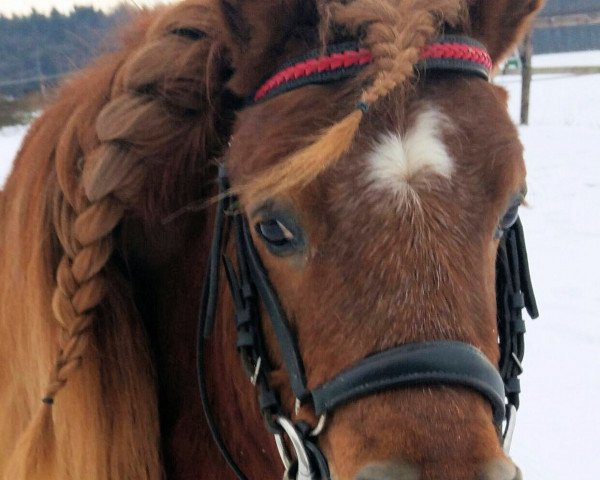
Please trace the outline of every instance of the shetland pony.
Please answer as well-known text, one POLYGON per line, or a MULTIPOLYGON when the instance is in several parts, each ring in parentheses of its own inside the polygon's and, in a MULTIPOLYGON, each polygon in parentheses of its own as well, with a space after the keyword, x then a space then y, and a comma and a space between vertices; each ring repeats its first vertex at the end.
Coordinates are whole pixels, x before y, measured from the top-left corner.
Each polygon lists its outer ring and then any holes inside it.
MULTIPOLYGON (((0 473, 5 480, 54 479, 100 480, 234 478, 211 440, 196 387, 196 323, 212 230, 217 164, 224 164, 257 249, 297 338, 309 385, 317 385, 359 359, 394 346, 427 340, 460 340, 479 348, 492 363, 498 362, 494 281, 498 223, 525 190, 525 169, 517 133, 506 113, 506 92, 478 77, 456 74, 424 75, 415 68, 423 48, 443 32, 468 36, 484 44, 495 67, 526 31, 542 0, 189 0, 143 13, 128 26, 120 48, 64 82, 55 100, 29 130, 0 199, 0 473), (245 102, 290 58, 346 41, 357 41, 371 52, 372 61, 351 78, 299 88, 260 102, 245 102), (302 237, 302 246, 277 253, 272 244, 302 237)), ((393 390, 351 401, 331 414, 319 441, 335 479, 468 479, 513 480, 521 475, 502 450, 489 405, 477 392, 461 387, 436 385, 393 390)), ((213 412, 224 442, 249 479, 279 478, 283 470, 270 435, 263 427, 253 391, 236 357, 232 299, 222 288, 215 330, 206 348, 206 381, 213 412)), ((263 326, 272 367, 270 380, 287 412, 294 412, 294 399, 270 328, 263 326)), ((302 405, 296 416, 312 425, 316 420, 309 405, 302 405)))

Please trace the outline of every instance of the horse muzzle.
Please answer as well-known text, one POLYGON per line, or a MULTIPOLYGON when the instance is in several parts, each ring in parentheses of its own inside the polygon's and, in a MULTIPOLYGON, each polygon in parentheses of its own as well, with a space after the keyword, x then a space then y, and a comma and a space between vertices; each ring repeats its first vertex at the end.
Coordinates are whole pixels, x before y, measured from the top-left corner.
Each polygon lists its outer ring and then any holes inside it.
MULTIPOLYGON (((398 462, 381 462, 369 464, 365 467, 355 476, 353 480, 421 480, 421 474, 418 468, 410 464, 398 462)), ((509 459, 498 459, 489 463, 475 476, 473 480, 522 480, 523 478, 520 470, 509 459)))

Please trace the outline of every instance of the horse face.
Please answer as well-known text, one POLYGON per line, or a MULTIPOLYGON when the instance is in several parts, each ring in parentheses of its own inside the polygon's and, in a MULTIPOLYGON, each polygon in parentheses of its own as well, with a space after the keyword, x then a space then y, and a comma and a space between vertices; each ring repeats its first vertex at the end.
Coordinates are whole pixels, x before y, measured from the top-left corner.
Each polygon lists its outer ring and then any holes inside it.
MULTIPOLYGON (((495 255, 501 222, 524 193, 525 171, 515 130, 505 112, 504 94, 482 80, 441 78, 416 93, 410 102, 394 95, 369 115, 351 152, 312 184, 303 189, 263 198, 241 198, 255 244, 297 336, 310 388, 319 385, 368 355, 402 344, 435 339, 460 340, 477 346, 495 363, 498 358, 495 324, 495 255)), ((393 391, 359 399, 333 412, 321 440, 338 478, 442 478, 473 478, 489 471, 508 472, 480 478, 513 479, 517 471, 504 458, 487 401, 471 390, 438 386, 393 391), (389 472, 413 472, 398 476, 389 472)), ((267 132, 293 127, 287 115, 278 116, 267 103, 243 113, 230 150, 230 167, 234 182, 250 169, 263 169, 271 146, 277 144, 277 137, 267 132), (264 147, 243 144, 247 138, 258 138, 264 147)), ((274 379, 292 412, 293 398, 283 371, 275 372, 274 379)), ((271 336, 270 346, 275 365, 281 366, 278 348, 271 336)), ((309 405, 301 411, 303 417, 314 423, 309 405)), ((269 333, 268 321, 262 327, 269 333)))
MULTIPOLYGON (((364 118, 352 146, 337 162, 309 184, 257 195, 241 191, 241 208, 249 223, 253 239, 297 339, 311 389, 371 354, 407 343, 438 339, 460 340, 478 347, 495 364, 498 360, 495 296, 495 260, 499 237, 512 220, 525 194, 525 170, 516 130, 506 112, 506 92, 480 79, 451 74, 429 78, 410 91, 398 89, 380 100, 364 118)), ((333 411, 319 440, 337 479, 466 479, 513 480, 521 475, 502 450, 489 405, 477 392, 458 387, 432 386, 389 391, 357 399, 333 411)), ((366 79, 360 79, 343 85, 307 86, 252 106, 239 113, 228 154, 227 167, 234 188, 279 163, 351 109, 366 79)), ((522 8, 504 42, 490 32, 494 28, 484 2, 470 2, 473 32, 494 47, 493 59, 500 58, 536 2, 504 2, 507 9, 519 4, 522 8)), ((293 412, 294 400, 270 326, 263 318, 263 327, 274 367, 271 382, 278 388, 288 412, 293 412)), ((240 82, 243 72, 237 71, 230 83, 243 95, 259 85, 240 82)), ((310 404, 302 407, 297 417, 315 423, 310 404)))

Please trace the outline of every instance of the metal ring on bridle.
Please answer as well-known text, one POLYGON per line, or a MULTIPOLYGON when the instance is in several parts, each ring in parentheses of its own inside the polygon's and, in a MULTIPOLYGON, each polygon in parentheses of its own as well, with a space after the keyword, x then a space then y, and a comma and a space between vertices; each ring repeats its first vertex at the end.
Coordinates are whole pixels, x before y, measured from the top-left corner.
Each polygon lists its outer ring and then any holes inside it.
MULTIPOLYGON (((276 416, 276 421, 284 431, 290 441, 296 457, 297 465, 297 469, 296 480, 313 480, 313 473, 310 465, 310 461, 301 436, 291 421, 282 415, 276 416)), ((282 434, 274 434, 275 440, 282 461, 286 470, 286 474, 293 464, 293 460, 291 459, 286 447, 282 434)))
POLYGON ((262 357, 259 356, 256 363, 254 371, 250 379, 251 385, 256 386, 262 363, 262 357))
POLYGON ((281 459, 286 471, 288 471, 292 465, 292 461, 288 454, 282 435, 275 433, 274 436, 277 448, 281 459))
POLYGON ((317 424, 315 427, 309 434, 312 437, 316 437, 324 430, 326 423, 327 416, 326 413, 325 413, 320 416, 317 424))
MULTIPOLYGON (((315 427, 309 432, 309 436, 314 437, 318 436, 324 429, 326 422, 327 416, 324 412, 319 418, 315 427)), ((301 402, 299 399, 295 399, 294 413, 296 416, 299 414, 301 406, 301 402)))
POLYGON ((503 448, 504 452, 508 455, 510 453, 510 449, 515 428, 516 424, 516 420, 517 410, 514 405, 510 405, 507 407, 506 418, 506 424, 505 429, 502 436, 503 444, 503 448))

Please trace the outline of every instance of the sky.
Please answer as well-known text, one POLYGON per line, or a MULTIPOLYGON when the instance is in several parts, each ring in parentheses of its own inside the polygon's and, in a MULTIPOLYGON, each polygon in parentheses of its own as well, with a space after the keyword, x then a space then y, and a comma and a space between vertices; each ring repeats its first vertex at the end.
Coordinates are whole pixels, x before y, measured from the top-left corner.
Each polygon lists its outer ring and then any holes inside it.
POLYGON ((21 15, 27 14, 34 8, 41 13, 49 13, 53 7, 64 13, 70 12, 74 5, 83 5, 87 6, 92 5, 97 8, 107 11, 110 10, 120 3, 130 3, 142 6, 155 5, 161 3, 169 3, 169 0, 0 0, 0 13, 6 16, 10 16, 14 14, 21 15))

